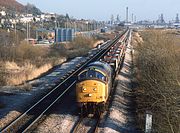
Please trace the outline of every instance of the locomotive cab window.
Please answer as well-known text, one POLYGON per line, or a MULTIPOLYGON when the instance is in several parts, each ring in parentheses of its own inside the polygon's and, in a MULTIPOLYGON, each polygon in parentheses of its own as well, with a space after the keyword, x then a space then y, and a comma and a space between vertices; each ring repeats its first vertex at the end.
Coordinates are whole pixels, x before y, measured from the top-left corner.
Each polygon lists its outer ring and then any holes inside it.
POLYGON ((86 71, 82 73, 81 73, 78 78, 80 80, 82 80, 86 78, 86 73, 88 71, 86 71))
POLYGON ((78 77, 79 80, 92 79, 98 79, 102 81, 107 82, 107 77, 105 76, 101 73, 97 71, 93 70, 90 70, 86 71, 80 74, 78 77))
POLYGON ((92 70, 88 70, 87 72, 87 76, 88 78, 92 78, 96 77, 96 71, 92 70))
POLYGON ((106 76, 105 76, 101 73, 100 72, 96 72, 96 78, 100 79, 101 80, 106 82, 107 80, 106 76))

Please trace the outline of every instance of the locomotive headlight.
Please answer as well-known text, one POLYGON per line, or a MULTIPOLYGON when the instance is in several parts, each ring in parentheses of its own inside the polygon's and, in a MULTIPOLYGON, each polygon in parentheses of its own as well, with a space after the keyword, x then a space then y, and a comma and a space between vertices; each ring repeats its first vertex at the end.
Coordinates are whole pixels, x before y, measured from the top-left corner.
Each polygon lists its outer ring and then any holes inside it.
POLYGON ((87 90, 86 88, 82 88, 82 90, 83 92, 87 90))
POLYGON ((96 91, 98 89, 95 88, 92 90, 96 91))
POLYGON ((88 94, 89 97, 93 96, 91 95, 93 94, 88 94))

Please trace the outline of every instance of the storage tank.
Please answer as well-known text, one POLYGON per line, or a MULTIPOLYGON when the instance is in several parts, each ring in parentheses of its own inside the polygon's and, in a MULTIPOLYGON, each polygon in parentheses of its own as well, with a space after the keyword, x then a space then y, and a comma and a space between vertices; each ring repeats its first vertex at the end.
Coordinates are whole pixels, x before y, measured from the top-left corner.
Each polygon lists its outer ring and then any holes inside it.
POLYGON ((75 30, 70 28, 58 28, 56 29, 55 30, 55 42, 59 42, 72 41, 74 38, 75 34, 75 30))

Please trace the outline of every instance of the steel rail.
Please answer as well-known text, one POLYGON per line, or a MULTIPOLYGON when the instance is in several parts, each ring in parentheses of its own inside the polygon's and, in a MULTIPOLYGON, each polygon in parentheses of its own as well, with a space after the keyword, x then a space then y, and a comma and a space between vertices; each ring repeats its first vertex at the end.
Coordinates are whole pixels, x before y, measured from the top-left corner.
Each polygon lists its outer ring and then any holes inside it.
POLYGON ((49 108, 50 110, 50 106, 51 107, 65 94, 74 84, 75 86, 76 81, 74 81, 62 94, 55 99, 55 101, 54 101, 41 113, 29 126, 25 129, 24 130, 22 133, 26 133, 28 130, 29 129, 32 127, 30 126, 34 126, 32 125, 36 123, 34 122, 37 122, 48 110, 49 108))
POLYGON ((71 132, 72 133, 77 133, 78 129, 84 118, 82 117, 84 116, 81 116, 75 126, 71 132))
MULTIPOLYGON (((120 40, 122 36, 128 32, 127 30, 126 32, 124 32, 120 35, 119 35, 112 41, 106 46, 91 58, 83 64, 82 65, 82 66, 78 68, 65 79, 60 83, 58 85, 42 98, 21 115, 8 125, 1 130, 0 132, 4 133, 9 132, 26 132, 34 123, 38 121, 39 117, 40 119, 44 113, 55 103, 75 84, 76 80, 76 78, 73 78, 74 76, 75 75, 86 66, 86 65, 95 60, 97 60, 103 57, 110 49, 113 46, 120 40), (56 99, 55 100, 51 102, 49 106, 43 110, 42 111, 34 120, 35 121, 29 122, 28 120, 25 125, 21 125, 21 121, 28 118, 29 120, 28 116, 29 118, 33 113, 32 114, 29 112, 33 111, 31 112, 35 111, 32 109, 38 108, 39 104, 43 104, 44 100, 46 103, 47 102, 49 101, 45 101, 45 100, 49 98, 51 99, 53 97, 49 97, 52 95, 56 95, 54 94, 58 95, 56 99), (62 90, 59 92, 60 89, 58 88, 66 87, 65 84, 65 83, 70 82, 68 88, 63 91, 62 90), (70 81, 71 80, 73 81, 70 81), (26 127, 23 127, 24 126, 26 127)), ((124 40, 123 38, 122 42, 124 40)))
MULTIPOLYGON (((92 133, 97 133, 98 131, 98 127, 102 118, 103 113, 101 113, 97 118, 93 118, 89 118, 89 121, 94 121, 94 119, 96 120, 96 123, 91 127, 92 133)), ((76 124, 73 128, 71 132, 72 133, 79 133, 80 132, 79 129, 81 124, 85 118, 88 118, 86 117, 81 116, 76 124)))

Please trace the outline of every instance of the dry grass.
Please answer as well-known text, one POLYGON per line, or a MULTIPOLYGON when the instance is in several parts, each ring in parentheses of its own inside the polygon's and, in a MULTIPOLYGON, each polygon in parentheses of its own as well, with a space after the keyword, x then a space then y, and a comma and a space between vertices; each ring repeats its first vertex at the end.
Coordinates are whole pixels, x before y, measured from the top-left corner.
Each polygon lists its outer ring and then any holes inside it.
POLYGON ((76 49, 77 48, 92 48, 94 44, 96 41, 94 38, 81 36, 77 36, 74 41, 69 44, 73 46, 72 48, 76 49))
POLYGON ((0 77, 1 75, 0 82, 0 86, 7 85, 18 85, 24 83, 25 81, 33 79, 52 68, 54 66, 60 64, 65 61, 66 61, 67 58, 73 58, 77 56, 81 56, 87 54, 87 53, 94 45, 97 41, 96 39, 92 38, 88 38, 80 36, 77 36, 74 41, 69 43, 64 44, 54 45, 51 48, 39 46, 33 46, 29 44, 25 41, 20 44, 15 46, 13 45, 0 45, 0 77))
POLYGON ((89 50, 93 48, 96 44, 97 45, 98 40, 97 40, 94 38, 81 36, 77 36, 74 41, 67 43, 58 44, 54 45, 51 47, 50 56, 61 56, 63 55, 69 59, 79 56, 83 56, 87 54, 89 50))
POLYGON ((4 118, 0 119, 0 127, 1 129, 12 121, 20 115, 21 115, 21 113, 17 111, 10 111, 4 118))
POLYGON ((55 65, 60 64, 66 60, 66 58, 62 57, 60 55, 52 57, 48 57, 49 51, 50 50, 46 47, 34 46, 30 45, 25 42, 22 42, 20 45, 16 46, 2 46, 1 45, 0 50, 2 53, 0 54, 1 58, 0 73, 1 77, 0 82, 0 86, 9 85, 18 85, 23 83, 28 80, 31 80, 39 76, 50 69, 55 65))
MULTIPOLYGON (((17 66, 16 68, 17 65, 15 65, 15 67, 13 67, 14 63, 15 64, 17 63, 12 62, 13 66, 9 69, 10 68, 6 68, 7 72, 8 70, 7 77, 6 81, 7 85, 16 85, 21 84, 28 80, 31 80, 39 76, 43 73, 47 71, 52 68, 52 65, 50 64, 46 64, 38 68, 34 65, 30 64, 32 63, 27 62, 21 67, 18 66, 18 70, 17 68, 16 70, 17 66)), ((11 64, 9 61, 8 64, 11 64)))
POLYGON ((136 63, 138 70, 138 74, 137 78, 140 85, 136 91, 137 99, 137 103, 138 119, 141 129, 144 129, 144 125, 145 119, 144 117, 147 110, 152 112, 153 116, 153 131, 160 133, 180 133, 180 96, 179 98, 180 90, 180 84, 179 86, 180 78, 180 54, 179 50, 180 48, 177 44, 177 39, 174 35, 168 34, 163 31, 144 31, 140 33, 144 41, 138 41, 136 48, 137 52, 136 59, 136 63))
MULTIPOLYGON (((19 65, 14 62, 11 62, 7 61, 2 63, 6 65, 4 65, 6 78, 5 79, 5 85, 17 85, 25 83, 25 81, 34 79, 35 78, 36 78, 42 74, 46 72, 54 66, 52 65, 55 65, 63 63, 66 59, 67 58, 61 58, 63 59, 54 60, 56 59, 51 59, 52 62, 51 63, 47 63, 51 61, 49 61, 48 60, 46 64, 39 66, 41 67, 37 67, 37 65, 35 65, 27 61, 23 64, 20 65, 22 66, 17 66, 19 65)), ((27 87, 21 87, 23 88, 29 88, 27 87)), ((29 89, 25 89, 27 90, 29 89)))

